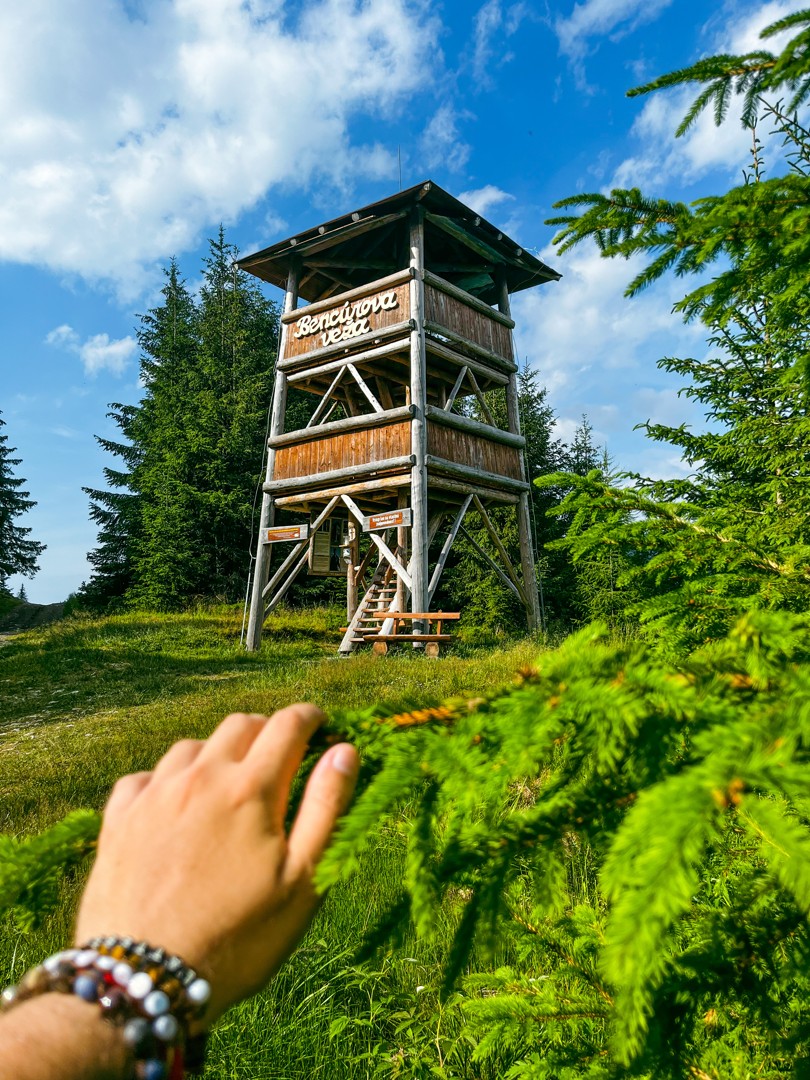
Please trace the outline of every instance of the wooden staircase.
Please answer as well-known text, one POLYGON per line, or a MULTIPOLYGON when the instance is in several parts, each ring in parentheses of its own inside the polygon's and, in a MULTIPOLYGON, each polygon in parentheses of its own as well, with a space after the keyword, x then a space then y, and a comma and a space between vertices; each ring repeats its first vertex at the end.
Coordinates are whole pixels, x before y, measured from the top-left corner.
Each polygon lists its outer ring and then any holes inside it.
POLYGON ((359 604, 342 640, 339 650, 340 655, 349 655, 359 646, 371 642, 378 634, 389 632, 387 620, 374 619, 369 617, 372 613, 395 611, 397 586, 396 575, 391 565, 385 559, 381 559, 368 589, 359 604))

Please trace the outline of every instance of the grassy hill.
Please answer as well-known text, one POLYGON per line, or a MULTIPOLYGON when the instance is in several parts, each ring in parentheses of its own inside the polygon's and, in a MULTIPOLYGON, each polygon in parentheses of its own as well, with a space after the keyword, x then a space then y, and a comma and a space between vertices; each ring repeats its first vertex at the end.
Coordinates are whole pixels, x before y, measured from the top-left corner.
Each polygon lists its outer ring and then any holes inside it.
MULTIPOLYGON (((460 645, 436 662, 408 652, 379 659, 367 653, 343 660, 336 657, 341 611, 325 610, 275 614, 269 621, 262 652, 248 655, 239 644, 241 609, 223 608, 172 616, 144 613, 97 618, 78 616, 7 638, 0 652, 0 831, 17 835, 41 830, 77 807, 100 807, 117 776, 151 767, 172 742, 182 737, 205 737, 230 711, 270 712, 294 700, 312 700, 325 709, 424 696, 450 696, 507 681, 512 672, 535 657, 537 645, 527 641, 489 648, 460 645)), ((358 1078, 376 1075, 429 1075, 431 1070, 448 1068, 447 1076, 480 1076, 480 1066, 468 1070, 469 1051, 457 1040, 454 1007, 437 1005, 438 974, 431 951, 415 944, 370 966, 356 967, 350 961, 355 943, 387 901, 402 847, 396 830, 381 836, 352 885, 333 891, 303 945, 267 992, 222 1019, 212 1039, 208 1077, 254 1080, 288 1077, 358 1078)), ((0 936, 0 985, 15 980, 32 964, 67 941, 80 879, 64 885, 64 905, 41 929, 25 936, 7 925, 0 936)), ((452 911, 436 915, 452 921, 452 911)))

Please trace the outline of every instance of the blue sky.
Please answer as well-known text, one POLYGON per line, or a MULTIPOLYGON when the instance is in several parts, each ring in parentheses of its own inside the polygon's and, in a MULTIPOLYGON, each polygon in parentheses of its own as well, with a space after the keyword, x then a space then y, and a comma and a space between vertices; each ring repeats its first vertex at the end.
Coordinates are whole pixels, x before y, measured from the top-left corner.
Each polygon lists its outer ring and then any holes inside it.
POLYGON ((0 8, 0 305, 0 409, 36 507, 23 521, 48 548, 27 596, 38 603, 60 601, 89 575, 85 555, 96 539, 81 486, 102 486, 105 457, 92 436, 116 437, 106 404, 138 400, 137 314, 155 304, 162 268, 173 254, 193 288, 207 244, 220 222, 243 254, 399 190, 425 179, 432 178, 563 273, 563 279, 513 299, 518 350, 547 384, 560 435, 569 438, 584 411, 619 467, 661 476, 683 472, 677 454, 645 441, 632 425, 647 420, 700 424, 701 416, 654 363, 662 355, 704 355, 702 334, 670 314, 679 283, 665 280, 631 302, 621 297, 634 266, 603 260, 585 247, 557 259, 545 221, 555 200, 577 192, 637 185, 653 196, 690 199, 721 190, 740 178, 749 139, 734 122, 716 130, 707 118, 677 144, 672 137, 684 103, 679 93, 627 100, 625 89, 706 54, 755 48, 760 27, 805 4, 782 0, 709 4, 688 0, 304 0, 74 0, 68 5, 29 0, 0 8))

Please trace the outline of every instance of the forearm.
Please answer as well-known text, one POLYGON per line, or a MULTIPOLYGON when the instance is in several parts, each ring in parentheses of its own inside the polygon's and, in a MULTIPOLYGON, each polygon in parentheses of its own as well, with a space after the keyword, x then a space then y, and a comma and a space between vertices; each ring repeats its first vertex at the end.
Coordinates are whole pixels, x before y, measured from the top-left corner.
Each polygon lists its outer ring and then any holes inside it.
POLYGON ((134 1060, 122 1037, 121 1029, 115 1027, 103 1018, 98 1007, 88 1003, 73 995, 60 993, 48 993, 21 1003, 0 1018, 0 1080, 122 1080, 131 1075, 134 1060))

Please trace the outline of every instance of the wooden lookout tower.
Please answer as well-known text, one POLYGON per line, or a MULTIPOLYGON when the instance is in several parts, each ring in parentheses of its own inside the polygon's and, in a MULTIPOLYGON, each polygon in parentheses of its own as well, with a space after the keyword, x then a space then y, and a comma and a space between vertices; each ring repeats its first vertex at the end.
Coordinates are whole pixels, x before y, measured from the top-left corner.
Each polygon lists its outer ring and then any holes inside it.
POLYGON ((344 654, 404 627, 407 640, 429 639, 431 606, 448 554, 467 514, 476 514, 487 529, 489 551, 473 541, 480 556, 524 605, 530 629, 540 622, 520 419, 509 294, 553 280, 560 276, 473 211, 430 181, 301 233, 239 261, 240 268, 286 290, 273 396, 259 540, 253 577, 247 648, 258 649, 264 620, 306 565, 314 573, 339 573, 346 576, 348 623, 339 651, 344 654), (487 511, 500 504, 517 506, 521 567, 514 566, 487 511), (288 431, 286 421, 289 388, 306 391, 318 398, 307 424, 288 431), (300 512, 300 525, 278 525, 276 508, 300 512), (505 409, 493 408, 493 390, 505 396, 505 409), (403 620, 384 617, 401 611, 403 620))

